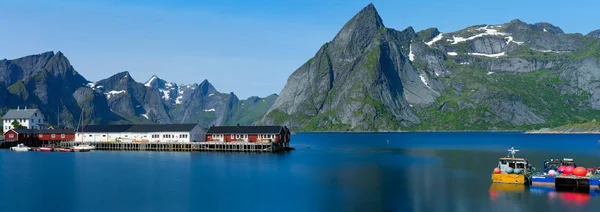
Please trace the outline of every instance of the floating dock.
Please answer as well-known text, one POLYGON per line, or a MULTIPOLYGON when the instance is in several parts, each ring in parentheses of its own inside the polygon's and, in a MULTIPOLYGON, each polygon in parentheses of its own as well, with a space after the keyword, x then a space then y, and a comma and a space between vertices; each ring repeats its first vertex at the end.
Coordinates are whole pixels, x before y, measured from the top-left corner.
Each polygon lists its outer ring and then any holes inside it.
POLYGON ((289 142, 258 142, 254 143, 250 142, 75 142, 71 141, 69 142, 60 142, 57 146, 61 148, 70 148, 76 145, 86 144, 95 146, 97 150, 120 151, 176 151, 183 152, 204 151, 227 152, 260 152, 271 153, 287 151, 294 148, 289 147, 289 142))

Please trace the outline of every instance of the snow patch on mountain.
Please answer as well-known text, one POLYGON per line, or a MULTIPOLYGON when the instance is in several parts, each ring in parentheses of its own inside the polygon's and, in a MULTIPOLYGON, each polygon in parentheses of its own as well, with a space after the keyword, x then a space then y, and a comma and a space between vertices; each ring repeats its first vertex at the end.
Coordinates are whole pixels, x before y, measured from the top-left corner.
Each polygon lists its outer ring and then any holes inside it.
POLYGON ((430 41, 425 43, 427 45, 431 47, 432 45, 443 38, 443 33, 441 33, 439 34, 430 41))
POLYGON ((118 95, 123 93, 127 93, 126 92, 125 90, 113 91, 115 90, 111 91, 110 91, 106 93, 105 94, 107 98, 108 99, 109 99, 113 96, 118 95))

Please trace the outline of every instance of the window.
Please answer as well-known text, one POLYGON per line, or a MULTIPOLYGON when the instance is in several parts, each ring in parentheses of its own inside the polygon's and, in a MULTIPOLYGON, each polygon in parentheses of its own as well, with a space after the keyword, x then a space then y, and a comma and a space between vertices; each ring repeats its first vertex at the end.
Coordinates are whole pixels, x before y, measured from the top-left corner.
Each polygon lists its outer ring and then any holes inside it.
POLYGON ((35 117, 37 117, 37 113, 34 113, 35 117))
POLYGON ((41 119, 38 119, 38 123, 41 123, 41 119))
POLYGON ((55 134, 51 134, 51 138, 55 138, 55 134))
POLYGON ((65 134, 61 134, 61 138, 65 138, 65 134))
POLYGON ((43 136, 43 134, 39 134, 39 137, 42 138, 43 136))
POLYGON ((231 139, 234 139, 234 134, 231 134, 230 138, 231 136, 231 139))
POLYGON ((14 138, 14 134, 9 134, 9 138, 14 138))
POLYGON ((89 135, 89 137, 92 137, 92 135, 89 135))
POLYGON ((102 135, 102 137, 106 137, 106 135, 102 135))

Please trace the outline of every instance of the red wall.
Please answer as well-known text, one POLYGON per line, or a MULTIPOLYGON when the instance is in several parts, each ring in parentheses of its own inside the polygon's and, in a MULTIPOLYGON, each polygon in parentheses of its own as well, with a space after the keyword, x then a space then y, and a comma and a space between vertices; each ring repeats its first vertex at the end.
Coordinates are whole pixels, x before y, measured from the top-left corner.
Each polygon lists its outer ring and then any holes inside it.
POLYGON ((50 137, 53 134, 44 133, 40 138, 39 134, 17 134, 15 131, 11 130, 7 132, 6 132, 4 136, 5 141, 8 142, 13 142, 20 141, 18 142, 29 141, 34 141, 38 140, 43 141, 71 141, 75 139, 75 134, 73 133, 69 134, 65 134, 65 138, 61 138, 61 134, 55 134, 55 138, 50 137), (15 136, 12 138, 13 139, 9 138, 11 134, 15 136))
POLYGON ((37 139, 31 134, 17 134, 15 131, 11 130, 4 134, 4 138, 6 142, 22 142, 33 141, 37 139), (12 138, 10 138, 11 133, 14 137, 12 138))
POLYGON ((15 132, 11 130, 10 130, 4 134, 4 140, 7 142, 11 142, 18 141, 18 134, 15 132), (14 136, 12 137, 14 138, 10 138, 10 135, 14 136))
MULTIPOLYGON (((289 141, 289 135, 286 135, 283 131, 279 134, 281 137, 281 139, 277 138, 279 137, 277 136, 272 140, 275 142, 285 141, 289 141)), ((236 142, 237 140, 234 134, 234 138, 232 140, 231 135, 232 134, 223 134, 223 140, 226 142, 236 142)), ((257 142, 258 138, 258 134, 248 134, 248 142, 257 142)), ((208 142, 212 142, 212 134, 206 134, 206 141, 208 142)))
POLYGON ((38 140, 49 141, 71 141, 75 139, 75 134, 64 134, 65 136, 65 138, 61 138, 61 134, 56 133, 55 136, 55 138, 52 138, 52 134, 50 133, 45 133, 40 137, 39 135, 41 134, 36 134, 36 136, 38 140))

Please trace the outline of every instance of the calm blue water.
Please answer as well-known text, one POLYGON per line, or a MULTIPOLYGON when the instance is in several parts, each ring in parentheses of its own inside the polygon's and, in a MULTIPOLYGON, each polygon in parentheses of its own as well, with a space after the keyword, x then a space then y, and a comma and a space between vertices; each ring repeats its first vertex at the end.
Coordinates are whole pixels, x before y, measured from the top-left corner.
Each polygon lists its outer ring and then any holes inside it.
POLYGON ((140 152, 115 152, 101 151, 81 153, 12 152, 0 149, 0 211, 253 211, 600 211, 600 197, 562 193, 532 191, 524 188, 521 192, 490 191, 490 175, 499 157, 506 156, 508 149, 513 146, 522 151, 517 153, 539 166, 545 158, 574 157, 578 165, 600 165, 600 147, 597 142, 600 135, 526 135, 515 133, 304 133, 292 136, 292 144, 297 150, 283 154, 140 152))

